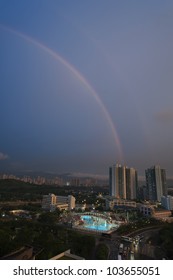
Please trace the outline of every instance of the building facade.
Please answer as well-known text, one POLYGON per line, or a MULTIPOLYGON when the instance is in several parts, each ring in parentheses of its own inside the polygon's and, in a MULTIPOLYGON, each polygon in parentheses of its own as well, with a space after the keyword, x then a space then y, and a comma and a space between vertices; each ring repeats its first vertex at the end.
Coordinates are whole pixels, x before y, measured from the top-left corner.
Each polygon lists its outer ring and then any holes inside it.
POLYGON ((42 209, 51 211, 52 213, 56 208, 56 195, 55 195, 51 193, 47 195, 43 195, 42 204, 42 209))
POLYGON ((116 164, 109 168, 109 183, 110 193, 109 191, 110 196, 123 199, 136 199, 137 188, 138 182, 137 175, 137 171, 133 168, 129 168, 125 166, 122 166, 118 164, 116 164))
POLYGON ((165 209, 169 210, 173 210, 173 196, 162 196, 161 199, 161 204, 165 209))
POLYGON ((42 204, 42 208, 51 212, 55 211, 56 208, 59 208, 61 210, 73 210, 75 207, 75 197, 71 195, 65 196, 57 196, 53 194, 49 194, 47 195, 43 195, 42 204))
POLYGON ((105 200, 106 208, 106 210, 110 210, 109 209, 113 210, 117 208, 122 208, 126 209, 131 208, 136 208, 137 206, 136 202, 135 201, 131 201, 118 198, 114 198, 111 196, 107 196, 105 200))
POLYGON ((146 179, 146 183, 148 191, 148 196, 149 200, 154 201, 161 201, 161 197, 167 195, 166 180, 166 172, 163 168, 162 170, 159 165, 158 165, 150 168, 145 171, 146 179))
POLYGON ((141 204, 139 208, 141 213, 145 216, 149 216, 154 218, 157 219, 164 221, 166 221, 167 219, 167 221, 171 220, 171 211, 169 210, 157 208, 156 205, 145 204, 141 204))

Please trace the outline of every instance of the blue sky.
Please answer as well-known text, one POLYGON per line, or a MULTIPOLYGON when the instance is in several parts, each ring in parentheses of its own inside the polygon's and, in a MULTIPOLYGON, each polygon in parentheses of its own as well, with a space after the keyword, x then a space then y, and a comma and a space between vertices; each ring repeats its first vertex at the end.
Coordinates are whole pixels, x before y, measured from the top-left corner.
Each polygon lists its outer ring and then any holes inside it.
POLYGON ((109 166, 119 161, 137 169, 140 175, 144 175, 144 170, 155 164, 159 164, 167 170, 168 177, 173 175, 173 92, 173 2, 167 0, 139 1, 89 0, 85 1, 77 0, 55 0, 20 0, 16 1, 0 0, 0 96, 1 100, 0 121, 1 134, 0 141, 0 170, 9 170, 13 172, 20 170, 47 171, 59 173, 64 172, 80 172, 107 175, 109 166), (50 52, 56 53, 65 63, 55 58, 50 52), (115 132, 120 143, 113 137, 115 132))

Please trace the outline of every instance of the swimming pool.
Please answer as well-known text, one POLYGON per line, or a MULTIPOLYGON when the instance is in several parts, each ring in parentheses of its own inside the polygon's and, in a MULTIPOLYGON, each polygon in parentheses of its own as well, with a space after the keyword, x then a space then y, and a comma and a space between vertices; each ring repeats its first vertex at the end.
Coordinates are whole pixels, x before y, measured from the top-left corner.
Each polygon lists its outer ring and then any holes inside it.
POLYGON ((105 232, 118 228, 118 224, 111 222, 111 220, 105 217, 106 218, 96 216, 94 215, 81 215, 81 219, 83 222, 82 228, 90 230, 100 231, 101 232, 105 232))

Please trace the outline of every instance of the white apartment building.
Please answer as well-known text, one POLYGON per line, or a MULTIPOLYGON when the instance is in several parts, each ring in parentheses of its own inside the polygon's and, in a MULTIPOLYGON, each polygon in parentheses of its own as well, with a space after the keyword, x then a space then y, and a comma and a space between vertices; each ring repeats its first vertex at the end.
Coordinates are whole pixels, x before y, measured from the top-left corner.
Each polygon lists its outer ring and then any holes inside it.
POLYGON ((51 211, 52 213, 56 208, 56 197, 55 195, 50 193, 51 194, 45 195, 43 195, 42 204, 42 209, 51 211))
POLYGON ((136 199, 137 193, 138 182, 137 175, 137 171, 133 168, 129 168, 126 166, 122 166, 119 164, 118 164, 111 166, 109 169, 109 183, 110 193, 109 191, 110 196, 118 198, 132 200, 136 199))
POLYGON ((57 196, 53 194, 49 194, 47 195, 43 195, 42 204, 42 208, 45 210, 49 210, 51 212, 55 211, 56 208, 59 208, 61 210, 71 210, 75 208, 75 197, 71 195, 65 196, 57 196))

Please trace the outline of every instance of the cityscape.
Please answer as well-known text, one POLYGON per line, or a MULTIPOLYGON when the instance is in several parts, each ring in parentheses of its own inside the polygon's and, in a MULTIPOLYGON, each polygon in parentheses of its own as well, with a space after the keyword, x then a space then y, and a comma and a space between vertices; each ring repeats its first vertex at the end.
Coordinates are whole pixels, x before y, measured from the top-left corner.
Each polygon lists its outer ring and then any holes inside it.
POLYGON ((148 260, 173 260, 173 254, 173 93, 172 71, 173 59, 172 53, 173 45, 173 19, 172 14, 173 2, 168 0, 139 1, 73 0, 56 1, 38 0, 22 1, 0 0, 0 93, 1 99, 0 122, 1 133, 0 142, 0 260, 148 260))
POLYGON ((95 259, 114 260, 169 259, 173 259, 172 248, 173 204, 173 187, 167 185, 166 174, 166 170, 161 168, 159 165, 150 167, 145 170, 146 179, 143 184, 139 183, 137 170, 117 163, 109 168, 109 180, 105 180, 104 185, 91 178, 69 178, 69 176, 59 177, 49 180, 40 176, 35 179, 25 176, 21 178, 12 175, 2 174, 0 181, 1 194, 0 198, 1 246, 1 259, 50 259, 54 260, 63 259, 95 259), (88 246, 89 241, 90 247, 86 249, 84 243, 88 246), (82 241, 77 246, 78 239, 82 241), (44 233, 45 237, 39 238, 44 233))

